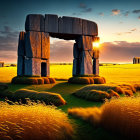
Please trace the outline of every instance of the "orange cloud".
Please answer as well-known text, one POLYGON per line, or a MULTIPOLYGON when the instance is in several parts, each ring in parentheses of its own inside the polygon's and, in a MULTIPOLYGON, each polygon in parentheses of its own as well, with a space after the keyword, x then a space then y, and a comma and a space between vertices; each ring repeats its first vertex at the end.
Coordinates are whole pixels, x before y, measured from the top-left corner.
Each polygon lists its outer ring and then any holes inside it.
POLYGON ((120 10, 116 9, 113 9, 112 11, 112 15, 115 16, 120 14, 120 10))

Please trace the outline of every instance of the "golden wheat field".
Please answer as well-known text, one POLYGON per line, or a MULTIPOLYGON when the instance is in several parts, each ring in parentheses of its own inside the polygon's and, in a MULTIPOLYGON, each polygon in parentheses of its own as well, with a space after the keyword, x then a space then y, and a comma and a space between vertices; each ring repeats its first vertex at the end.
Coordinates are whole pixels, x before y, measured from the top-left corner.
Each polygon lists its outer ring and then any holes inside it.
MULTIPOLYGON (((106 78, 107 83, 140 83, 140 64, 122 64, 120 65, 114 65, 100 66, 100 76, 102 76, 106 78)), ((50 76, 56 78, 68 78, 72 76, 72 65, 50 65, 50 76)), ((11 79, 15 76, 16 76, 17 71, 17 67, 2 67, 4 68, 0 68, 0 82, 6 83, 11 81, 11 79)))
POLYGON ((115 98, 110 101, 107 100, 100 108, 95 107, 83 108, 73 108, 68 110, 69 114, 73 116, 75 116, 84 120, 91 123, 94 126, 101 126, 110 131, 112 131, 117 134, 120 134, 124 136, 128 139, 133 140, 138 140, 140 137, 140 132, 139 134, 140 126, 140 97, 133 97, 129 98, 127 97, 123 97, 118 99, 115 98))
POLYGON ((8 103, 4 102, 0 102, 0 140, 49 140, 66 140, 70 139, 73 133, 73 129, 66 114, 62 111, 58 110, 53 106, 46 106, 42 104, 37 104, 33 102, 29 102, 28 105, 19 105, 15 103, 14 105, 9 105, 8 103))

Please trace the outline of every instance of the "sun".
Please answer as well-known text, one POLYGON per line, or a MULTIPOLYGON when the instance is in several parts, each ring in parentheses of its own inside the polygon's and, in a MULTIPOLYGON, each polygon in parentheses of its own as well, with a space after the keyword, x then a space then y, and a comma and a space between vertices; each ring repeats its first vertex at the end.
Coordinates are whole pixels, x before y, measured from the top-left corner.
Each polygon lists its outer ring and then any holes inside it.
POLYGON ((100 44, 99 42, 94 42, 92 43, 93 47, 94 49, 94 47, 99 48, 100 44))

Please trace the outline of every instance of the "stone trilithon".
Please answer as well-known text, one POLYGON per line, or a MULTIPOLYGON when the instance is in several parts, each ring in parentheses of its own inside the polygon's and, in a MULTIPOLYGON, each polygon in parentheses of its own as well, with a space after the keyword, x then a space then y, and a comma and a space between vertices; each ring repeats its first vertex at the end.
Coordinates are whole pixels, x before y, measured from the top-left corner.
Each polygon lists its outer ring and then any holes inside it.
POLYGON ((98 75, 99 73, 99 51, 94 49, 93 48, 93 41, 98 35, 98 28, 96 23, 88 20, 72 17, 59 17, 56 15, 52 15, 46 14, 45 16, 41 15, 33 14, 29 14, 31 15, 27 15, 25 25, 25 32, 20 32, 19 38, 18 51, 18 66, 17 75, 22 76, 26 75, 27 76, 33 76, 37 75, 42 77, 49 76, 50 72, 50 67, 49 63, 50 55, 50 37, 53 37, 66 40, 75 40, 75 42, 73 48, 73 75, 79 75, 94 74, 98 75))

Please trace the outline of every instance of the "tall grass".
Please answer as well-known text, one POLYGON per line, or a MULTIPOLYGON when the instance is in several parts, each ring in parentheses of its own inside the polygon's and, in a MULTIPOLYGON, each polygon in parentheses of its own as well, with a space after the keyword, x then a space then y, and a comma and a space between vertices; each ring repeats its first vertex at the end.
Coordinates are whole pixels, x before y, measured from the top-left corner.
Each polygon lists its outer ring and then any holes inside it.
POLYGON ((66 114, 52 106, 46 106, 42 104, 38 104, 30 102, 29 103, 28 105, 19 105, 13 104, 15 105, 9 105, 8 103, 4 102, 0 102, 0 140, 64 140, 71 139, 73 133, 73 129, 71 124, 70 124, 66 114))
POLYGON ((109 131, 113 131, 114 133, 123 135, 124 136, 128 138, 126 139, 138 140, 138 138, 140 138, 140 97, 124 97, 117 99, 113 99, 110 101, 106 101, 106 103, 102 106, 99 108, 92 107, 90 108, 76 108, 70 109, 68 110, 69 114, 73 115, 89 122, 93 124, 93 125, 97 125, 97 124, 109 130, 109 131))

